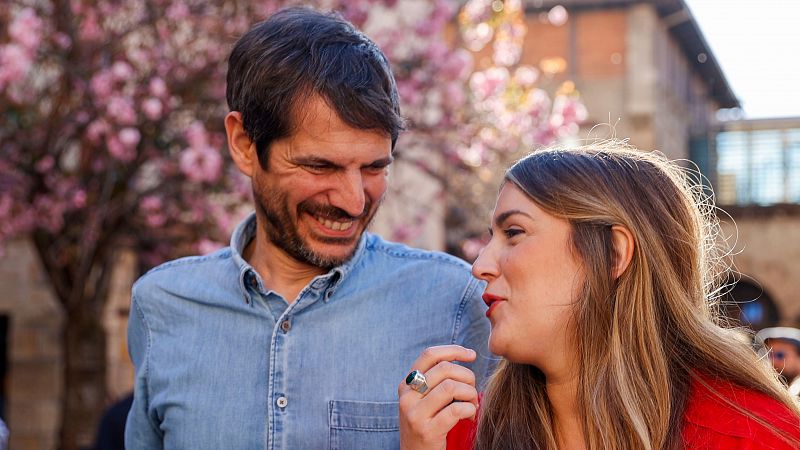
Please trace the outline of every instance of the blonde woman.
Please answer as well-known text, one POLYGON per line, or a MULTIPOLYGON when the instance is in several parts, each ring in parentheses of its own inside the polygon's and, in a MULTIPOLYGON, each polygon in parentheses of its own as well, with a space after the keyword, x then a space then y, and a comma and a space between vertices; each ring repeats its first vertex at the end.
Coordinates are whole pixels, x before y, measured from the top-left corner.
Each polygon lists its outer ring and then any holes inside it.
POLYGON ((412 373, 399 385, 401 437, 403 449, 665 449, 800 448, 800 409, 770 369, 741 337, 740 331, 723 327, 715 302, 718 260, 714 241, 717 231, 710 201, 687 178, 684 171, 657 154, 641 152, 617 141, 574 149, 551 149, 533 153, 510 168, 496 204, 490 229, 492 238, 473 265, 473 275, 487 282, 484 298, 492 325, 489 348, 504 358, 479 401, 472 372, 452 361, 467 361, 484 356, 459 346, 429 347, 411 367, 412 373))

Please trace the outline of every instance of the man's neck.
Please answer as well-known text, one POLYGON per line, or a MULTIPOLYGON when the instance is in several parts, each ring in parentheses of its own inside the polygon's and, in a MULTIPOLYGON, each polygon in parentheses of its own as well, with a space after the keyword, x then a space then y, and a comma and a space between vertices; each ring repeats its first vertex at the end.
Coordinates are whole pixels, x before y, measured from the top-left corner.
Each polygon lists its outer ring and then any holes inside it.
POLYGON ((257 227, 255 236, 245 248, 242 255, 245 260, 259 273, 266 288, 280 294, 289 304, 293 303, 302 289, 315 277, 326 272, 319 267, 298 261, 272 243, 261 228, 257 227))

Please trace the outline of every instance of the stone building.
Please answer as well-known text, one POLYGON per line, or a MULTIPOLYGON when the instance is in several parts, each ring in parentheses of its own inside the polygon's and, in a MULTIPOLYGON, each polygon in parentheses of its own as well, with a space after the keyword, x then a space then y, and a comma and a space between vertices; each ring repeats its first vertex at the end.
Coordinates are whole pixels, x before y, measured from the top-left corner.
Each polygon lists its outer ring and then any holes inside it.
POLYGON ((526 16, 528 29, 522 62, 532 63, 540 61, 564 68, 549 81, 555 86, 567 79, 573 81, 589 112, 587 127, 581 133, 583 138, 610 136, 608 126, 589 131, 594 124, 610 124, 616 137, 628 137, 633 145, 643 149, 657 149, 674 159, 689 159, 698 166, 717 193, 717 204, 726 212, 719 214, 724 233, 735 246, 730 259, 739 283, 728 295, 729 314, 758 329, 770 325, 800 325, 800 250, 800 118, 719 122, 716 118, 720 109, 740 106, 684 0, 527 0, 526 16), (567 20, 555 25, 548 13, 559 5, 565 9, 567 20))
POLYGON ((714 149, 710 156, 712 177, 717 195, 717 203, 727 214, 719 214, 726 234, 737 239, 732 260, 742 279, 730 294, 739 303, 740 319, 756 328, 777 325, 800 326, 800 225, 800 118, 766 119, 731 121, 720 123, 714 149))
POLYGON ((523 63, 538 64, 546 76, 547 65, 564 68, 549 81, 555 86, 566 80, 573 81, 589 113, 587 127, 581 133, 581 138, 610 137, 609 127, 600 127, 590 134, 589 127, 599 124, 610 124, 616 137, 629 138, 632 144, 643 149, 658 149, 671 158, 690 158, 702 161, 712 144, 718 109, 739 107, 738 102, 697 24, 683 0, 526 0, 526 18, 528 27, 523 54, 523 63), (552 12, 554 7, 561 7, 567 14, 564 23, 553 22, 552 12))

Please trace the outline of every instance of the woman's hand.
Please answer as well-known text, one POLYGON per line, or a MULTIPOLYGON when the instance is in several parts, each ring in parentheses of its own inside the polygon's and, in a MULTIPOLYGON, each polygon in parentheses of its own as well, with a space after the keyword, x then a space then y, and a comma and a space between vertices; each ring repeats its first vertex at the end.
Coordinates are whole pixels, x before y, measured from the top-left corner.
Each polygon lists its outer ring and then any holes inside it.
POLYGON ((446 450, 446 436, 459 420, 474 417, 476 413, 478 394, 475 385, 475 377, 472 371, 451 361, 471 362, 477 357, 475 351, 456 345, 447 345, 427 348, 414 363, 410 370, 416 370, 424 374, 429 388, 423 395, 412 389, 403 380, 398 388, 400 416, 401 450, 446 450))

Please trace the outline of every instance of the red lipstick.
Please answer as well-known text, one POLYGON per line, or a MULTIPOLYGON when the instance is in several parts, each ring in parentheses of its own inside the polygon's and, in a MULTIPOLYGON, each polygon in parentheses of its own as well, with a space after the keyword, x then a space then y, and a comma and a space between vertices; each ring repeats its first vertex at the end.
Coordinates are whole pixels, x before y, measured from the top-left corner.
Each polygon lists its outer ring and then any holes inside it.
POLYGON ((484 301, 487 305, 489 307, 485 314, 488 318, 493 311, 504 299, 495 295, 487 293, 485 293, 482 297, 484 301))

